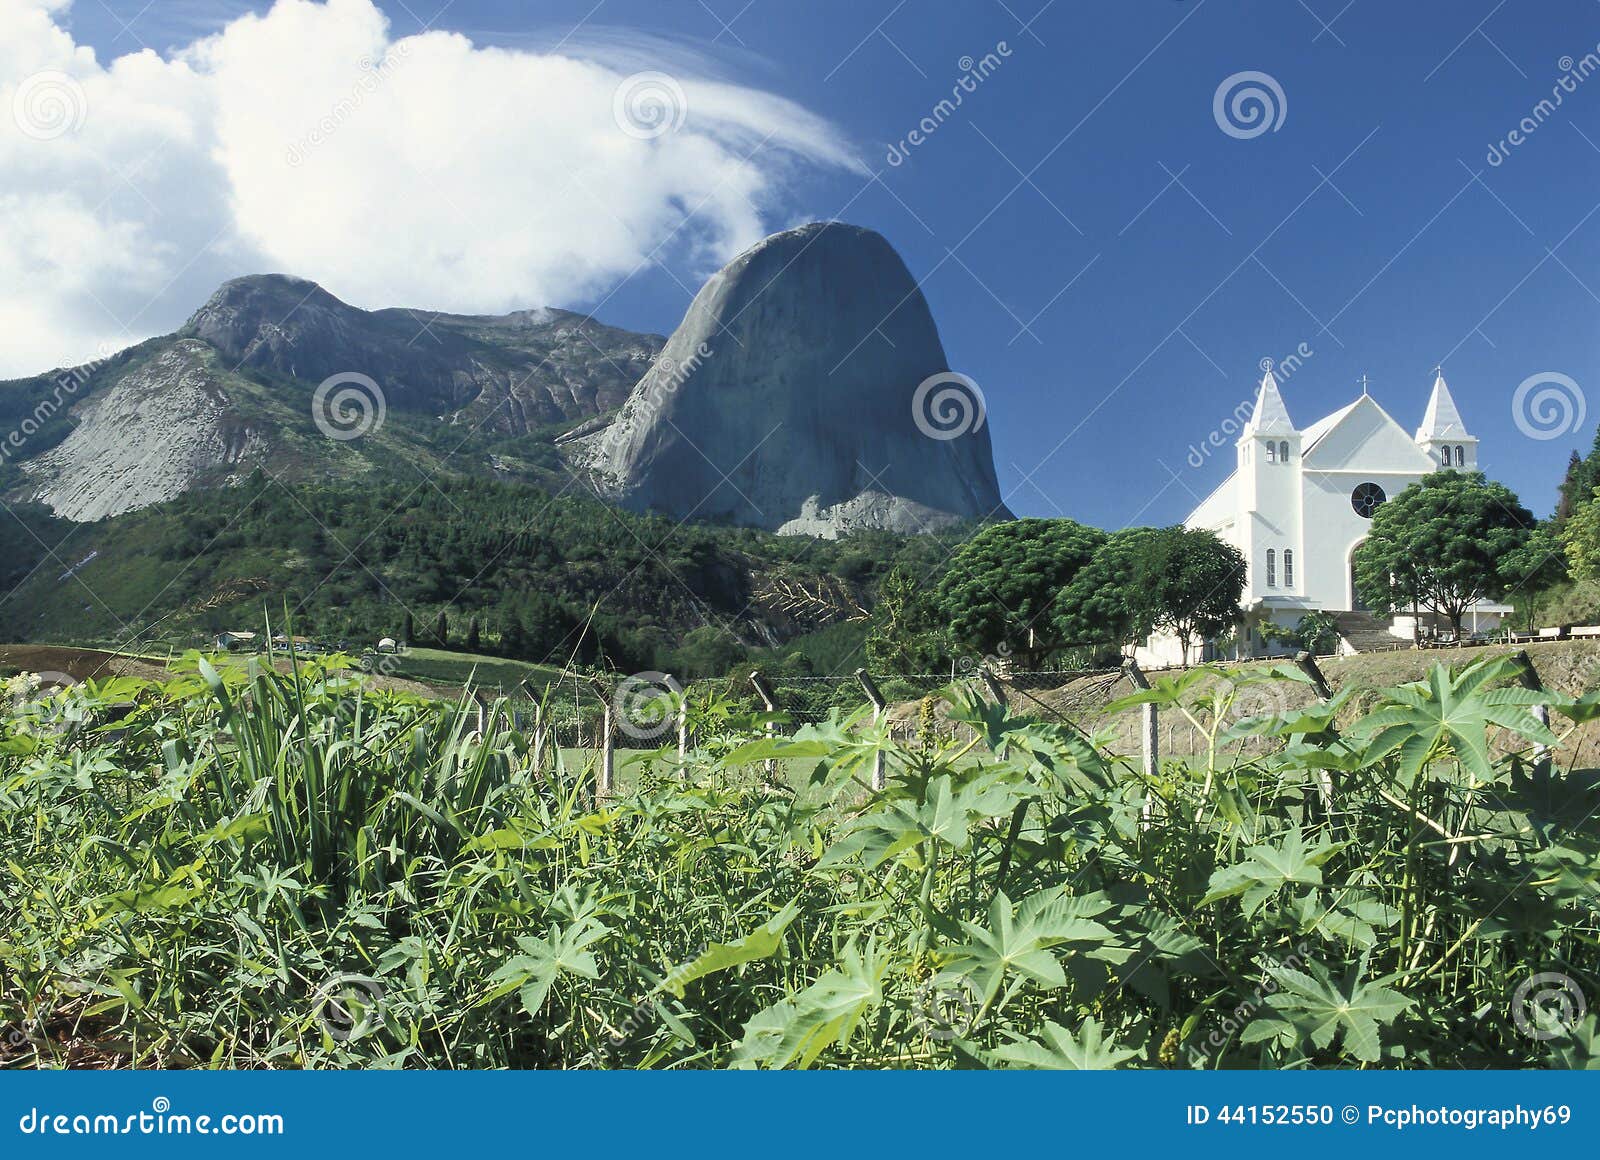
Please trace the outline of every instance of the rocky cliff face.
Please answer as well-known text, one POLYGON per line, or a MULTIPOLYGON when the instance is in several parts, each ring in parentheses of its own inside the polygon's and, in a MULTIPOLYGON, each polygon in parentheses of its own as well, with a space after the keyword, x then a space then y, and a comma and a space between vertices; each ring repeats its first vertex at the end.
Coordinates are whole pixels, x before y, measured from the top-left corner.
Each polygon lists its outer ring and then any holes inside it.
POLYGON ((606 326, 589 317, 554 309, 527 310, 503 316, 465 316, 410 309, 360 310, 337 299, 314 283, 277 274, 236 279, 224 285, 191 319, 181 333, 206 341, 234 365, 316 383, 336 374, 357 370, 381 384, 388 404, 514 435, 616 409, 660 350, 663 339, 606 326))
POLYGON ((60 444, 23 464, 31 497, 50 506, 58 516, 89 522, 175 497, 191 487, 234 482, 262 462, 268 450, 270 430, 242 414, 212 359, 213 352, 197 340, 182 340, 161 351, 79 405, 76 426, 60 444))
POLYGON ((999 494, 980 396, 948 373, 948 363, 928 306, 906 266, 886 240, 872 231, 838 223, 818 223, 772 236, 739 256, 704 285, 650 371, 639 382, 609 428, 578 441, 573 454, 591 470, 601 489, 626 506, 687 519, 730 522, 825 537, 860 526, 919 533, 965 518, 1008 517, 999 494))
POLYGON ((88 521, 169 499, 190 488, 235 482, 260 465, 281 479, 353 475, 385 467, 486 473, 558 484, 568 480, 548 442, 548 431, 614 411, 655 358, 664 339, 607 326, 588 317, 550 308, 497 316, 457 316, 418 310, 360 311, 306 280, 266 274, 227 282, 176 334, 152 340, 101 364, 0 385, 0 427, 29 431, 29 416, 52 415, 52 437, 26 440, 0 466, 8 496, 44 502, 60 516, 88 521), (314 424, 311 394, 323 379, 350 372, 366 375, 380 385, 388 418, 382 430, 356 442, 331 441, 314 424), (457 429, 439 439, 442 423, 457 429))

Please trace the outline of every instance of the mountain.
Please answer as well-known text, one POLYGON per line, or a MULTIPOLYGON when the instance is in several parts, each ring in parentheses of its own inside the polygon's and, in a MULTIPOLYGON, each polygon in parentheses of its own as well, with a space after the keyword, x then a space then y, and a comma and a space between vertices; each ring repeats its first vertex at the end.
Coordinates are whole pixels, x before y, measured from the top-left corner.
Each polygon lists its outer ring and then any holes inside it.
POLYGON ((918 285, 891 244, 872 230, 828 221, 773 235, 738 256, 704 285, 658 358, 606 429, 567 443, 573 460, 589 468, 601 491, 633 510, 827 537, 863 527, 920 533, 964 520, 1009 517, 999 493, 981 397, 950 371, 935 323, 918 285))
POLYGON ((734 259, 702 288, 670 340, 612 327, 580 314, 545 307, 492 317, 354 307, 310 281, 276 274, 243 277, 224 284, 180 329, 86 366, 0 385, 0 491, 9 501, 38 501, 58 517, 87 522, 139 509, 197 489, 241 484, 258 469, 276 483, 405 480, 417 487, 445 475, 487 478, 559 491, 579 479, 620 506, 666 517, 828 537, 859 529, 917 533, 1008 514, 999 496, 980 393, 950 369, 929 308, 904 262, 880 234, 840 223, 817 223, 771 236, 734 259))
POLYGON ((542 483, 569 478, 549 440, 562 429, 616 409, 661 350, 662 337, 625 331, 568 311, 542 308, 500 316, 467 316, 398 309, 367 311, 346 304, 311 281, 263 274, 229 281, 176 333, 139 344, 102 362, 0 385, 0 420, 19 436, 6 447, 0 482, 10 499, 37 500, 68 519, 93 520, 169 499, 193 488, 239 483, 257 466, 281 480, 345 478, 398 470, 473 474, 542 483), (315 390, 328 377, 354 373, 370 378, 382 398, 382 421, 356 439, 332 439, 318 423, 315 390))
POLYGON ((350 370, 365 374, 382 385, 388 405, 439 416, 452 423, 483 424, 491 430, 519 434, 616 409, 655 358, 663 342, 658 336, 631 333, 570 312, 544 308, 497 316, 465 316, 410 309, 359 310, 344 303, 312 282, 276 275, 241 278, 223 285, 179 333, 207 342, 235 366, 315 383, 350 370))

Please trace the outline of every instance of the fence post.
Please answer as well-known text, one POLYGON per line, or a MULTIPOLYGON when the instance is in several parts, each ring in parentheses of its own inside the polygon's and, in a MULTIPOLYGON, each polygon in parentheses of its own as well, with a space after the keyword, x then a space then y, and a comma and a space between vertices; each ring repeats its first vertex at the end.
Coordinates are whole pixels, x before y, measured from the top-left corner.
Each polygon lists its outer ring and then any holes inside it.
MULTIPOLYGON (((762 703, 766 712, 770 714, 777 712, 776 698, 771 686, 758 669, 750 673, 750 681, 762 703)), ((777 722, 769 720, 765 727, 765 733, 769 740, 777 736, 777 722)), ((769 777, 775 777, 777 764, 775 759, 769 759, 765 764, 769 777)))
MULTIPOLYGON (((1519 681, 1525 688, 1535 691, 1543 691, 1543 683, 1527 650, 1523 649, 1514 655, 1513 659, 1518 668, 1519 681)), ((1534 750, 1535 761, 1537 766, 1547 766, 1551 758, 1551 753, 1547 745, 1537 744, 1534 750)), ((1547 730, 1549 726, 1549 708, 1543 704, 1529 707, 1533 715, 1547 730)))
POLYGON ((1008 697, 996 674, 986 664, 980 668, 980 674, 989 691, 994 698, 997 705, 1003 708, 1008 707, 1008 697))
POLYGON ((596 788, 596 805, 600 804, 610 797, 613 791, 615 770, 615 746, 612 697, 604 697, 601 730, 601 759, 598 769, 598 778, 596 788))
POLYGON ((680 764, 679 777, 687 777, 687 770, 683 763, 685 761, 689 746, 688 699, 687 688, 680 693, 677 717, 677 751, 680 764))
MULTIPOLYGON (((871 677, 865 668, 858 668, 854 674, 873 706, 873 721, 876 726, 882 721, 887 709, 887 702, 871 677)), ((882 790, 886 785, 885 762, 884 755, 881 749, 874 755, 871 777, 871 789, 882 790)))
MULTIPOLYGON (((1301 650, 1294 656, 1294 662, 1309 679, 1318 698, 1324 702, 1332 699, 1332 691, 1313 654, 1308 650, 1301 650)), ((1316 774, 1321 800, 1326 810, 1332 811, 1334 789, 1330 771, 1326 769, 1319 769, 1316 774)))
MULTIPOLYGON (((1146 777, 1153 780, 1159 773, 1159 716, 1155 703, 1144 703, 1141 708, 1142 769, 1146 777)), ((1150 689, 1150 684, 1135 660, 1124 661, 1123 673, 1134 689, 1142 691, 1150 689)), ((1147 799, 1146 809, 1150 805, 1147 799)))
POLYGON ((1312 653, 1308 650, 1301 650, 1294 656, 1294 662, 1310 680, 1315 691, 1320 699, 1325 701, 1332 698, 1332 692, 1312 653))

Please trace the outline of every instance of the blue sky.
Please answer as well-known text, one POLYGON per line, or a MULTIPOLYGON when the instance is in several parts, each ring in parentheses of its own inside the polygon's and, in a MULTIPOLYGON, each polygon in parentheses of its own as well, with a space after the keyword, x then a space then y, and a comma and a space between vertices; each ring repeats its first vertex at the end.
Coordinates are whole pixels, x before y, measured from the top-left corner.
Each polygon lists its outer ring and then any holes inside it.
MULTIPOLYGON (((558 42, 649 37, 706 55, 726 78, 786 97, 838 126, 874 175, 799 163, 786 169, 781 200, 763 207, 770 228, 837 216, 884 232, 922 280, 952 363, 984 388, 1001 484, 1018 514, 1065 515, 1106 526, 1179 521, 1228 471, 1232 451, 1191 467, 1192 454, 1253 390, 1261 358, 1311 350, 1283 392, 1302 427, 1360 394, 1357 379, 1408 429, 1419 422, 1435 364, 1442 364, 1489 472, 1547 513, 1571 448, 1588 449, 1600 404, 1600 74, 1580 83, 1495 166, 1486 157, 1569 74, 1562 60, 1600 52, 1600 3, 1552 0, 1534 7, 1489 0, 1122 0, 1106 4, 1001 0, 954 4, 752 0, 511 4, 480 0, 380 2, 398 37, 429 27, 462 31, 477 44, 543 50, 558 42), (1275 131, 1229 136, 1214 119, 1213 98, 1224 79, 1247 70, 1268 74, 1282 91, 1285 115, 1275 131), (1535 439, 1518 428, 1512 396, 1530 376, 1560 374, 1587 392, 1581 425, 1557 416, 1555 438, 1535 439), (1010 55, 898 166, 885 156, 964 76, 963 60, 999 51, 1010 55)), ((61 22, 102 58, 183 43, 255 5, 80 0, 61 22)), ((607 322, 667 333, 679 319, 705 262, 686 250, 587 300, 549 304, 598 309, 607 322)))

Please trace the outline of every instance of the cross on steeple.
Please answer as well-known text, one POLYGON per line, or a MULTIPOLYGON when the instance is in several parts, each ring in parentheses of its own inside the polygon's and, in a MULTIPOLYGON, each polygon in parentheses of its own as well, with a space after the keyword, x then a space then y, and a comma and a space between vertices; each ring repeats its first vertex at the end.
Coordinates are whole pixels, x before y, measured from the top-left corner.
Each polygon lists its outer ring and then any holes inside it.
POLYGON ((1369 394, 1368 389, 1369 381, 1367 375, 1364 373, 1359 381, 1362 388, 1362 392, 1363 398, 1369 394))

